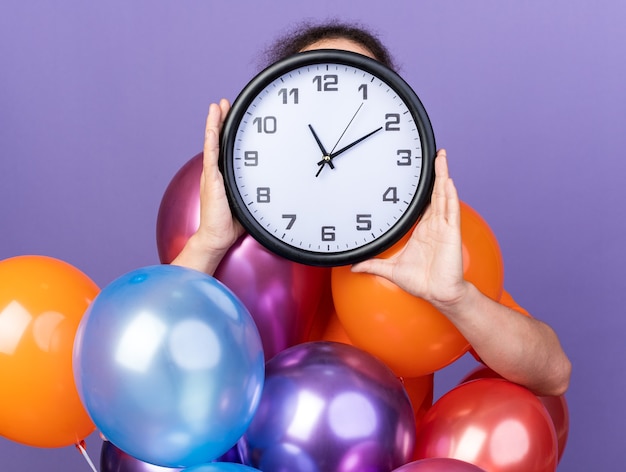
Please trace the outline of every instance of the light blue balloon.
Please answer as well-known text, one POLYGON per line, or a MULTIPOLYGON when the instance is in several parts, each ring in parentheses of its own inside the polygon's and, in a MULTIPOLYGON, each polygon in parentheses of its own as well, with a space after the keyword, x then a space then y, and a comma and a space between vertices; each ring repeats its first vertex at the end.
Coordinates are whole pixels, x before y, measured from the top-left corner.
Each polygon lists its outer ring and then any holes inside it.
POLYGON ((187 467, 212 461, 230 449, 247 429, 259 403, 264 380, 264 358, 260 336, 252 317, 238 298, 222 283, 203 273, 173 265, 159 265, 138 269, 120 277, 104 288, 89 307, 80 323, 74 344, 73 361, 74 375, 80 397, 93 422, 103 435, 124 452, 142 461, 166 467, 187 467))
POLYGON ((244 465, 234 463, 218 462, 214 462, 216 463, 204 464, 183 469, 183 472, 260 472, 259 469, 254 468, 244 465))

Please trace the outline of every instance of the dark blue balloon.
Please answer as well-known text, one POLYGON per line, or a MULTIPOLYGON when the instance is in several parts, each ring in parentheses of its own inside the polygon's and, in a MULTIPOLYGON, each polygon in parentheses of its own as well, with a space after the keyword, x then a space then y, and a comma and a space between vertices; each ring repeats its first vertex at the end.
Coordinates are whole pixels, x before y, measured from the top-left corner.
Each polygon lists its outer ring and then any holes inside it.
POLYGON ((245 306, 228 288, 214 278, 197 271, 169 264, 140 268, 122 276, 103 289, 86 312, 78 329, 74 347, 74 374, 80 396, 87 411, 101 433, 123 451, 138 460, 166 467, 187 467, 212 461, 231 449, 247 428, 258 405, 264 381, 264 358, 260 336, 253 320, 245 306))

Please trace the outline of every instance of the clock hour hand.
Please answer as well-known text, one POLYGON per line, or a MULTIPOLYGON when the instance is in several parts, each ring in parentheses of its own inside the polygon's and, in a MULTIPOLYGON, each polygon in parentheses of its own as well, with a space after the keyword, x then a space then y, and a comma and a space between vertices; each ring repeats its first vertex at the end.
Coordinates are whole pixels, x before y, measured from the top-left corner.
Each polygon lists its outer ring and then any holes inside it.
POLYGON ((328 163, 332 170, 333 168, 334 170, 334 165, 330 160, 329 154, 326 150, 311 124, 308 125, 308 126, 316 141, 322 153, 323 158, 323 162, 324 162, 328 163))
POLYGON ((367 134, 347 145, 336 152, 332 152, 329 156, 327 156, 322 160, 318 162, 318 165, 323 166, 323 164, 328 163, 330 166, 332 163, 332 159, 333 159, 344 152, 358 144, 376 133, 381 130, 382 130, 382 126, 378 128, 367 134), (328 157, 328 161, 326 158, 328 157))

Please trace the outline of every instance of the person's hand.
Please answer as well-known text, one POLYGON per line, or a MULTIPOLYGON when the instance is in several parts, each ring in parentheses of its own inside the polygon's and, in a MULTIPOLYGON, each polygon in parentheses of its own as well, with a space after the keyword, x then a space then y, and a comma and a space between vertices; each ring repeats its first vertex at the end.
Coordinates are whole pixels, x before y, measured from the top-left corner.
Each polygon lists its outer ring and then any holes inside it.
POLYGON ((462 297, 467 289, 467 283, 463 277, 462 249, 460 223, 460 203, 456 189, 448 171, 447 158, 445 150, 440 150, 435 159, 435 181, 430 205, 416 226, 406 246, 388 259, 374 258, 354 265, 351 271, 372 273, 386 278, 413 295, 423 298, 437 306, 453 304, 462 297))
POLYGON ((210 104, 209 113, 206 121, 203 168, 200 187, 201 210, 200 223, 198 233, 208 249, 217 252, 226 252, 243 232, 242 226, 232 215, 226 196, 223 177, 218 168, 219 148, 219 136, 226 116, 230 108, 230 104, 226 99, 222 99, 219 104, 210 104))
POLYGON ((223 177, 218 167, 219 149, 219 136, 226 116, 230 108, 230 104, 226 99, 222 99, 218 105, 214 103, 210 105, 206 122, 203 154, 203 168, 200 185, 200 221, 198 230, 189 240, 179 255, 172 263, 192 268, 213 274, 219 263, 228 250, 244 232, 243 226, 232 216, 226 195, 223 177))

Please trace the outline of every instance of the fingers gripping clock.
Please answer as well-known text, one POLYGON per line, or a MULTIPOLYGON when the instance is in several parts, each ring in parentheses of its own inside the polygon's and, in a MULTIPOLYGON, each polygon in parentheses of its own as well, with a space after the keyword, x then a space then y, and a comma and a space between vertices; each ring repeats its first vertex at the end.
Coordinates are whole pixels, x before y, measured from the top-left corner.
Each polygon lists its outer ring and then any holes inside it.
POLYGON ((399 75, 377 61, 356 53, 337 50, 316 50, 297 54, 274 64, 257 75, 243 90, 233 104, 222 131, 220 163, 231 208, 246 230, 266 248, 285 258, 308 265, 329 266, 352 264, 377 255, 398 241, 415 223, 429 202, 434 178, 435 139, 427 113, 414 91, 399 75))

